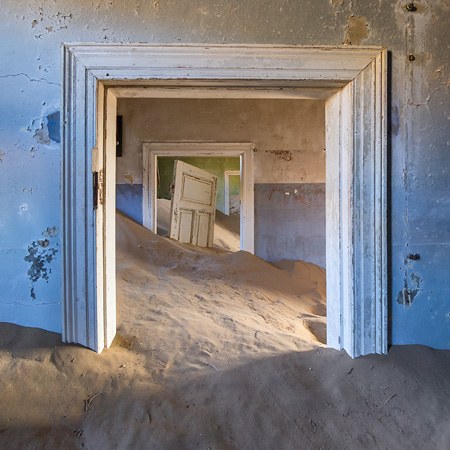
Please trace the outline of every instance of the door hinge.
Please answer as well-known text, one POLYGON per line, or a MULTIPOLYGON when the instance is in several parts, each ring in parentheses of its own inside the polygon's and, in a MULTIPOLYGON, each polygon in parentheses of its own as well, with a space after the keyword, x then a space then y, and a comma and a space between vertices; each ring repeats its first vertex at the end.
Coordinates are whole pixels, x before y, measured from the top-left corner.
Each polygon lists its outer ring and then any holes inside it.
POLYGON ((98 205, 103 205, 104 195, 104 187, 103 170, 99 170, 101 171, 97 171, 93 172, 93 208, 95 211, 98 207, 98 205))

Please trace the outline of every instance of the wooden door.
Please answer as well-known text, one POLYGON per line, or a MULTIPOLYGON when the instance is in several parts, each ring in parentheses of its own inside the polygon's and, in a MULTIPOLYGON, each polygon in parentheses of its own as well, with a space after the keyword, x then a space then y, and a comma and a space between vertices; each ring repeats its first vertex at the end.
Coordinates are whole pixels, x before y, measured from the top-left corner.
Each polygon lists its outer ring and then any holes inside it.
POLYGON ((216 200, 217 176, 181 161, 176 160, 174 166, 174 188, 171 206, 171 215, 170 238, 177 240, 182 243, 190 243, 202 247, 213 247, 216 200))
POLYGON ((116 213, 116 133, 117 99, 110 89, 106 90, 100 83, 98 97, 98 110, 97 145, 93 159, 94 181, 94 204, 96 227, 96 234, 95 238, 96 246, 96 293, 97 311, 95 315, 96 319, 96 331, 94 341, 86 346, 101 352, 104 347, 110 347, 116 334, 116 240, 115 235, 116 213))

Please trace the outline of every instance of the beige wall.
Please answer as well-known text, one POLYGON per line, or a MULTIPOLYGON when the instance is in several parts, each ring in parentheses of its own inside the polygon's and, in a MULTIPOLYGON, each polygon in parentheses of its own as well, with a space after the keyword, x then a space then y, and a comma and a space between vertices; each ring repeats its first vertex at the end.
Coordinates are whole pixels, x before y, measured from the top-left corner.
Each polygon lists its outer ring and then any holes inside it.
POLYGON ((325 183, 325 154, 324 105, 323 101, 303 100, 175 99, 120 99, 118 106, 119 114, 123 115, 124 126, 123 131, 123 157, 117 160, 117 183, 142 184, 142 142, 187 141, 192 140, 240 142, 255 142, 257 151, 255 155, 255 183, 325 183))

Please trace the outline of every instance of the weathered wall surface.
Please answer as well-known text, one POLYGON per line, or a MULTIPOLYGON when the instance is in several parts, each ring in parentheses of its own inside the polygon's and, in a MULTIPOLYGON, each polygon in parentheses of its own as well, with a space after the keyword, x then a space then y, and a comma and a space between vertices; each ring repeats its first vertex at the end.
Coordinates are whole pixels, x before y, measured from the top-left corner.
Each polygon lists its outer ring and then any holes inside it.
POLYGON ((284 183, 255 184, 255 253, 264 259, 273 262, 285 259, 292 260, 301 260, 311 262, 325 268, 326 258, 325 231, 326 224, 325 209, 325 183, 304 183, 300 184, 284 183))
POLYGON ((255 183, 275 183, 279 182, 296 183, 324 182, 325 177, 324 124, 324 105, 323 101, 307 100, 263 100, 215 99, 119 99, 117 112, 123 116, 123 156, 117 159, 117 184, 142 184, 142 142, 199 141, 242 142, 254 142, 257 150, 254 156, 255 166, 255 183))
POLYGON ((60 138, 49 132, 47 122, 59 108, 61 88, 60 46, 62 42, 86 41, 99 42, 241 43, 321 45, 384 45, 391 51, 390 95, 390 198, 389 205, 390 241, 390 310, 392 343, 419 343, 440 347, 450 347, 450 285, 447 280, 450 263, 450 198, 449 73, 448 30, 450 7, 448 0, 423 0, 417 2, 417 12, 405 10, 406 1, 380 0, 376 2, 353 0, 259 2, 252 0, 228 1, 171 0, 122 2, 98 0, 73 2, 66 0, 55 2, 47 0, 19 2, 3 0, 0 22, 0 59, 3 63, 0 72, 0 275, 2 289, 0 296, 0 319, 60 330, 61 270, 60 247, 60 138), (421 259, 407 258, 419 254, 421 259))
MULTIPOLYGON (((123 156, 117 159, 117 207, 136 220, 142 219, 142 187, 142 142, 193 141, 253 142, 257 150, 254 154, 255 176, 255 254, 269 261, 284 259, 304 260, 325 266, 325 220, 324 201, 325 159, 324 101, 305 100, 169 99, 119 99, 118 110, 123 117, 123 156), (290 196, 295 202, 285 201, 290 196), (318 189, 310 188, 318 183, 318 189)), ((223 191, 223 170, 218 182, 218 209, 223 211, 223 191)), ((204 165, 189 161, 196 166, 207 169, 204 165)), ((229 169, 239 169, 239 162, 229 169)))

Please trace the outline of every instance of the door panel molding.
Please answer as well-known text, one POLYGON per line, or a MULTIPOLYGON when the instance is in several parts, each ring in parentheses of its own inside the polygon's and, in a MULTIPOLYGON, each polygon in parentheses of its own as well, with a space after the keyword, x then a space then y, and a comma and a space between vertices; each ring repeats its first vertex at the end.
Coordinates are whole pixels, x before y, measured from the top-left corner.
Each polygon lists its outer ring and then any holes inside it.
POLYGON ((178 240, 183 243, 189 243, 203 247, 213 247, 216 202, 217 180, 217 176, 204 170, 180 160, 175 160, 173 178, 174 189, 171 203, 170 224, 170 238, 178 240), (184 211, 192 213, 193 219, 188 224, 183 223, 183 215, 184 211), (179 238, 187 235, 185 228, 190 231, 188 233, 189 237, 179 238), (206 227, 204 226, 206 218, 206 227))
MULTIPOLYGON (((98 226, 108 212, 93 211, 93 148, 98 148, 104 120, 98 110, 98 106, 109 90, 115 97, 140 96, 135 88, 158 89, 183 89, 184 95, 189 95, 190 88, 201 89, 191 94, 205 98, 216 88, 253 92, 251 97, 283 98, 282 91, 289 88, 290 95, 300 98, 330 98, 327 102, 327 230, 334 234, 327 236, 327 346, 346 350, 352 357, 370 353, 387 353, 387 341, 386 134, 386 50, 380 47, 312 47, 256 45, 189 45, 99 44, 80 43, 63 45, 62 172, 63 340, 87 346, 99 352, 110 344, 113 328, 110 312, 116 310, 115 298, 102 295, 108 286, 99 287, 104 273, 98 251, 106 255, 107 230, 98 226), (337 175, 328 169, 331 164, 339 168, 337 175)), ((106 195, 112 195, 106 185, 106 195)))

